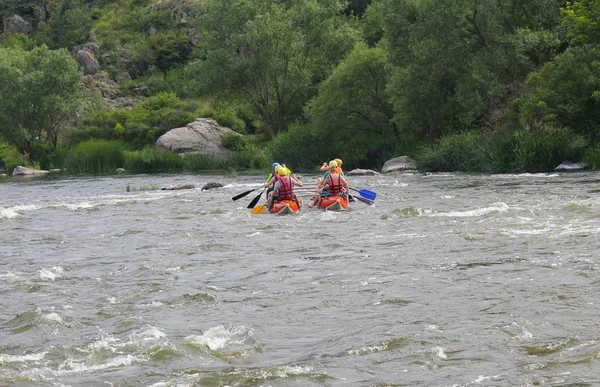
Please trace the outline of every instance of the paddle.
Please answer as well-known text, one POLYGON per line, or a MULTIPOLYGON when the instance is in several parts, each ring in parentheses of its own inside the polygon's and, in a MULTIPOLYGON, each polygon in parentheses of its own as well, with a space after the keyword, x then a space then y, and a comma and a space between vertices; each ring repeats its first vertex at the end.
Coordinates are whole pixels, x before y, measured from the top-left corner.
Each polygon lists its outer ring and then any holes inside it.
POLYGON ((233 197, 232 198, 233 201, 236 201, 246 196, 260 187, 257 187, 257 188, 247 191, 233 197))
POLYGON ((365 189, 357 190, 353 188, 349 188, 352 190, 357 192, 363 197, 369 200, 374 201, 376 197, 377 194, 375 192, 371 191, 365 189))
POLYGON ((350 199, 353 198, 358 200, 366 204, 371 205, 375 202, 360 196, 356 196, 348 195, 350 199))
POLYGON ((262 205, 261 205, 255 208, 251 211, 251 214, 262 214, 264 211, 265 206, 266 208, 266 204, 262 205))
POLYGON ((248 208, 254 208, 254 207, 260 199, 260 198, 266 189, 266 187, 260 194, 253 199, 247 207, 248 208))

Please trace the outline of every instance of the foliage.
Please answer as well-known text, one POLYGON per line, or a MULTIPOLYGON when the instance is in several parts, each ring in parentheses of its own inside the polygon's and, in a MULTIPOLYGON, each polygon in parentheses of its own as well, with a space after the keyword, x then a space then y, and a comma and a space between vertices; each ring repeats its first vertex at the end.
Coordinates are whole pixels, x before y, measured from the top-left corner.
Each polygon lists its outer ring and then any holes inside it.
POLYGON ((540 71, 532 73, 527 77, 526 87, 527 93, 521 98, 515 100, 512 106, 512 116, 517 118, 519 122, 530 124, 537 121, 550 122, 570 128, 574 131, 596 138, 600 135, 600 47, 574 47, 555 58, 553 62, 547 63, 540 71))
POLYGON ((124 168, 129 171, 138 172, 153 172, 173 170, 182 170, 184 165, 184 161, 182 157, 172 152, 163 152, 157 151, 154 147, 148 146, 139 151, 125 151, 125 155, 124 168))
POLYGON ((63 129, 82 102, 82 96, 80 92, 82 76, 78 69, 74 59, 64 50, 49 50, 45 45, 26 52, 19 48, 0 48, 0 135, 18 148, 20 152, 29 154, 32 159, 39 159, 42 155, 38 151, 45 148, 51 150, 56 148, 63 129))
POLYGON ((73 172, 98 174, 113 173, 118 169, 124 166, 125 159, 124 154, 125 148, 124 144, 118 141, 94 140, 90 140, 77 145, 70 150, 65 161, 65 167, 68 171, 73 172))
POLYGON ((148 145, 153 145, 160 136, 171 129, 184 126, 193 121, 196 117, 194 113, 198 106, 192 101, 183 101, 172 93, 159 93, 134 106, 131 110, 122 109, 112 110, 94 110, 87 112, 83 119, 83 129, 70 134, 70 138, 73 143, 93 139, 122 140, 135 149, 141 149, 148 145))
POLYGON ((514 172, 549 172, 565 160, 579 161, 583 157, 587 143, 583 136, 574 135, 564 128, 558 128, 542 123, 516 131, 504 131, 480 134, 475 132, 466 132, 445 137, 435 144, 424 149, 417 160, 420 169, 431 171, 460 171, 501 173, 514 172))
POLYGON ((344 5, 338 0, 323 2, 316 0, 285 3, 273 0, 207 0, 200 20, 205 33, 201 59, 194 61, 188 68, 189 77, 194 83, 198 94, 208 93, 212 95, 229 97, 233 94, 258 111, 268 133, 274 138, 301 116, 304 104, 314 95, 318 84, 353 45, 356 39, 356 31, 341 14, 344 5))
POLYGON ((483 172, 491 172, 491 160, 487 151, 489 147, 489 137, 470 131, 441 138, 439 142, 429 147, 425 148, 417 159, 418 164, 420 169, 427 171, 460 171, 483 172))
POLYGON ((399 130, 392 120, 394 114, 393 107, 385 94, 387 54, 383 48, 371 48, 360 42, 343 62, 336 68, 332 74, 320 87, 319 94, 311 103, 311 116, 314 128, 319 132, 319 137, 328 143, 334 143, 335 153, 354 158, 354 162, 367 161, 369 152, 383 153, 388 146, 399 141, 399 130))
POLYGON ((197 117, 212 118, 216 121, 222 126, 227 127, 239 133, 246 134, 246 123, 241 119, 237 117, 236 112, 228 109, 224 109, 214 108, 210 106, 200 108, 196 112, 197 117))
POLYGON ((327 142, 322 142, 320 138, 311 126, 292 126, 269 144, 269 152, 272 156, 272 160, 285 164, 291 168, 311 171, 325 160, 329 160, 333 157, 331 152, 329 151, 327 142))
POLYGON ((437 2, 406 0, 383 0, 380 10, 383 17, 392 68, 388 87, 395 112, 395 121, 403 132, 417 133, 421 137, 438 138, 444 133, 460 132, 481 127, 491 120, 492 108, 502 103, 510 91, 512 83, 521 78, 536 65, 547 58, 560 40, 543 35, 542 30, 558 34, 560 0, 539 0, 528 2, 513 0, 498 2, 494 0, 471 1, 461 0, 440 6, 437 2), (530 38, 530 34, 536 35, 538 39, 530 38))
POLYGON ((231 134, 233 135, 227 135, 222 138, 222 146, 227 149, 234 151, 243 151, 249 144, 248 140, 245 137, 231 134))
POLYGON ((592 147, 587 148, 584 155, 584 159, 586 163, 587 163, 589 167, 595 170, 600 169, 600 142, 595 143, 592 147))

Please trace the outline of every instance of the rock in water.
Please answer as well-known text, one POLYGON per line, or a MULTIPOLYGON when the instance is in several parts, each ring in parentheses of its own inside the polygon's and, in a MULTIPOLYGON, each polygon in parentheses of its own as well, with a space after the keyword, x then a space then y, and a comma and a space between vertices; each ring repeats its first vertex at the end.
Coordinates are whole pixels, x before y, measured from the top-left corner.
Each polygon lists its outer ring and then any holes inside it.
POLYGON ((218 188, 224 186, 220 183, 214 182, 212 182, 210 183, 205 184, 202 188, 203 192, 205 190, 218 188))

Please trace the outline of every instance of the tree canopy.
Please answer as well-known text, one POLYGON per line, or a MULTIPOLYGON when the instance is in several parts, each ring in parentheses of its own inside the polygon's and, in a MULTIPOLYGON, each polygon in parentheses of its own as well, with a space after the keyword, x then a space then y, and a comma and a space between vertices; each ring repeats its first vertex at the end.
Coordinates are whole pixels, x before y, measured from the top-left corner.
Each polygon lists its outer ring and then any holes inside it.
POLYGON ((32 158, 36 158, 40 146, 48 145, 55 149, 62 130, 82 101, 80 91, 82 84, 82 76, 73 57, 65 50, 51 50, 44 46, 39 46, 30 51, 26 51, 20 48, 0 48, 0 135, 10 143, 18 147, 20 151, 30 154, 32 158))
POLYGON ((302 115, 305 103, 315 94, 319 83, 329 75, 335 66, 353 46, 358 37, 357 31, 343 14, 344 4, 339 0, 321 1, 313 0, 282 2, 267 0, 208 0, 202 13, 201 24, 205 32, 201 58, 193 62, 188 69, 189 76, 195 81, 197 94, 209 94, 237 98, 253 107, 261 118, 267 132, 274 138, 302 115))

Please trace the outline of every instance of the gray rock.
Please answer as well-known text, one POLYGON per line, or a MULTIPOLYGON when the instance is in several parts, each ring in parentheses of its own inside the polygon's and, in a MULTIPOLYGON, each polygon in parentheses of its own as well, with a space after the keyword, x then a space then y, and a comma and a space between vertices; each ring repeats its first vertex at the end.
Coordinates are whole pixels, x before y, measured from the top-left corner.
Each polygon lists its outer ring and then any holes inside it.
POLYGON ((179 190, 190 189, 194 189, 195 187, 194 185, 190 184, 185 184, 183 185, 176 186, 170 187, 163 187, 162 190, 179 190))
POLYGON ((27 33, 33 30, 32 29, 31 25, 24 19, 20 16, 15 14, 15 15, 4 19, 4 33, 27 33))
POLYGON ((128 72, 123 72, 125 73, 120 74, 115 77, 116 82, 120 83, 123 82, 128 82, 132 81, 132 77, 131 76, 128 72))
POLYGON ((379 173, 375 171, 368 169, 355 169, 345 173, 345 175, 350 176, 368 176, 379 175, 379 173))
POLYGON ((117 174, 122 174, 126 172, 127 171, 123 168, 117 168, 116 171, 117 174))
POLYGON ((138 95, 144 96, 148 96, 150 95, 150 91, 148 87, 146 86, 142 86, 133 89, 132 92, 138 95))
POLYGON ((585 162, 577 163, 576 163, 569 161, 564 161, 558 166, 553 170, 558 171, 573 171, 586 169, 588 166, 585 162))
POLYGON ((124 59, 130 58, 129 57, 132 52, 128 49, 122 49, 120 52, 120 56, 124 59))
POLYGON ((181 154, 200 154, 218 156, 226 156, 231 155, 232 151, 223 147, 221 143, 223 136, 230 135, 241 135, 228 128, 219 126, 217 122, 210 118, 199 118, 194 121, 185 127, 172 129, 163 135, 159 137, 155 144, 156 150, 166 150, 181 154))
POLYGON ((417 170, 417 166, 416 161, 407 156, 401 156, 389 160, 385 162, 384 166, 382 168, 382 173, 387 173, 396 171, 417 170))
POLYGON ((103 97, 113 99, 115 99, 121 96, 121 91, 117 83, 111 80, 105 72, 102 71, 92 75, 89 74, 84 76, 84 91, 92 93, 96 92, 101 93, 103 97))
POLYGON ((215 182, 211 182, 206 184, 202 187, 202 191, 212 189, 223 187, 224 186, 220 183, 215 182))
POLYGON ((95 54, 100 48, 98 44, 95 42, 88 42, 84 44, 83 49, 84 50, 90 51, 90 52, 95 54))
POLYGON ((3 178, 7 176, 6 174, 2 173, 0 173, 0 178, 3 178))
POLYGON ((21 166, 18 166, 14 168, 12 175, 15 176, 29 176, 44 175, 50 172, 43 170, 38 170, 21 166))
POLYGON ((83 71, 84 75, 93 75, 97 73, 99 69, 99 65, 97 60, 93 53, 87 50, 80 50, 77 52, 76 59, 78 64, 83 71))

